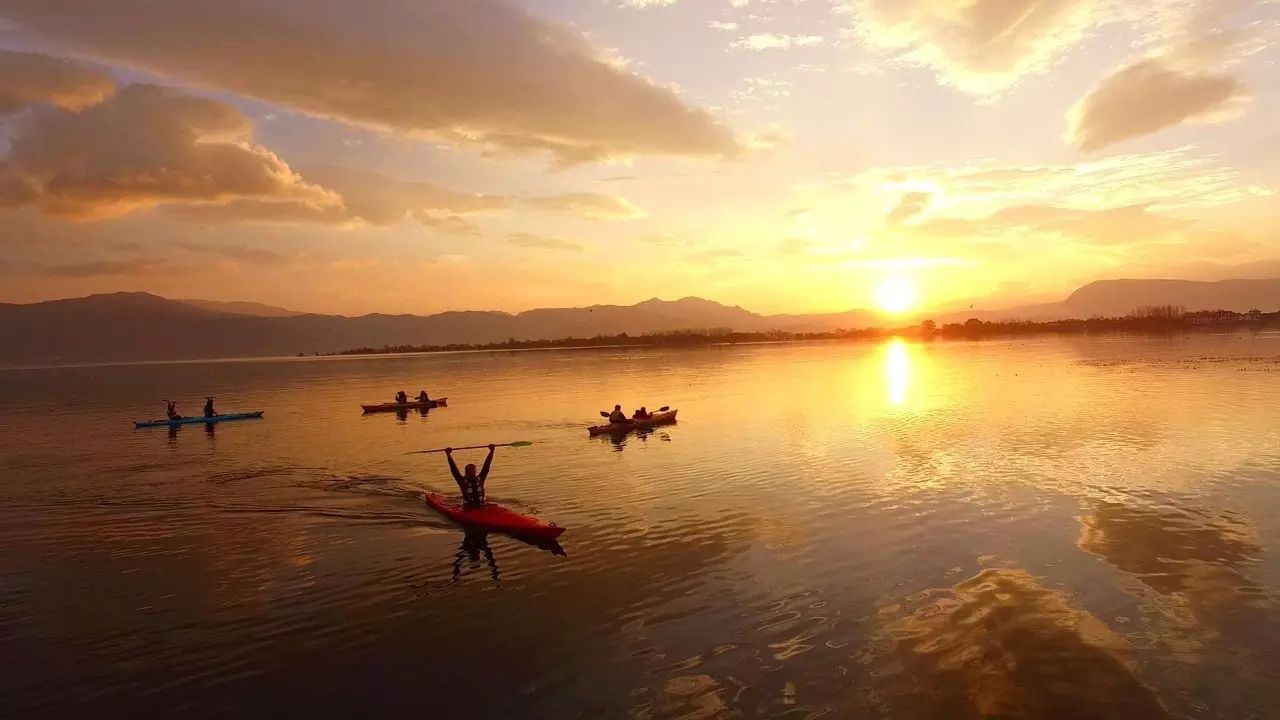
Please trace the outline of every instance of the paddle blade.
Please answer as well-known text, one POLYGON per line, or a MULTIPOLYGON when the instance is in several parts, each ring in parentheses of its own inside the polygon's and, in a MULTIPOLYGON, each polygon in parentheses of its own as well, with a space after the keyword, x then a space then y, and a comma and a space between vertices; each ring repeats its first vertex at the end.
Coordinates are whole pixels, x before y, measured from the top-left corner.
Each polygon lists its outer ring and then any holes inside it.
POLYGON ((655 412, 665 412, 669 410, 671 408, 668 406, 662 406, 655 412))
POLYGON ((534 443, 531 441, 514 441, 516 442, 509 443, 508 446, 513 447, 523 447, 530 446, 534 443))
POLYGON ((610 416, 610 413, 605 411, 600 411, 600 416, 607 418, 610 416))

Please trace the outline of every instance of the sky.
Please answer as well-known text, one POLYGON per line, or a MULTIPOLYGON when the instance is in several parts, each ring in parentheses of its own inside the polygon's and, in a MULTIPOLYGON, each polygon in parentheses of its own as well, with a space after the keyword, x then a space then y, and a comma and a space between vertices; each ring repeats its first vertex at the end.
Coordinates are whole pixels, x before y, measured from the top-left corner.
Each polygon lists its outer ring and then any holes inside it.
POLYGON ((469 0, 0 0, 0 302, 28 302, 127 289, 181 298, 257 301, 304 311, 350 314, 576 306, 698 296, 764 313, 1007 307, 1062 298, 1084 282, 1115 277, 1186 278, 1280 277, 1280 2, 1261 0, 469 0))

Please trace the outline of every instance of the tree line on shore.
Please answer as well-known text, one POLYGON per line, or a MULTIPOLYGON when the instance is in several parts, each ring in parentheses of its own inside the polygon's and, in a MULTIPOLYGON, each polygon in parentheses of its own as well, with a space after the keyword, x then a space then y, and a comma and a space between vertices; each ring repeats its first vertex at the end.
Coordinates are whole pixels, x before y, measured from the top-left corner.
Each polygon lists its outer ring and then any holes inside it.
POLYGON ((1173 334, 1187 332, 1221 332, 1230 330, 1280 328, 1280 313, 1254 310, 1244 313, 1222 310, 1188 312, 1179 306, 1159 305, 1138 308, 1124 316, 1040 321, 1007 320, 988 322, 973 317, 962 323, 937 324, 932 320, 925 320, 917 325, 895 328, 840 329, 822 332, 794 332, 782 331, 742 332, 727 328, 687 329, 630 335, 626 333, 554 339, 520 340, 510 338, 505 341, 477 344, 389 345, 348 349, 328 355, 359 355, 432 352, 646 346, 678 346, 835 340, 860 340, 899 337, 967 339, 1042 334, 1086 334, 1133 333, 1173 334))

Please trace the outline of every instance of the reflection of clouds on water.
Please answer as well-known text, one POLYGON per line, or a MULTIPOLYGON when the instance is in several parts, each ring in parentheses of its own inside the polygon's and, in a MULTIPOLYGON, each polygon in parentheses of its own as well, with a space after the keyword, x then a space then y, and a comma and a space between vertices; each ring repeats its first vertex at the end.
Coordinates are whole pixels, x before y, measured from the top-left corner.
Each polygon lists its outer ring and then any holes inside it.
POLYGON ((1139 679, 1127 659, 1130 648, 1126 641, 1094 616, 1073 606, 1066 594, 1044 587, 1023 569, 987 569, 947 590, 928 591, 880 611, 884 621, 858 661, 871 665, 875 683, 863 700, 887 717, 926 720, 981 718, 1054 718, 1069 719, 1122 718, 1132 720, 1169 717, 1154 692, 1139 679))
POLYGON ((1227 664, 1238 677, 1256 670, 1270 673, 1268 657, 1274 655, 1280 641, 1280 621, 1269 609, 1268 593, 1243 574, 1242 569, 1256 562, 1262 552, 1252 527, 1241 518, 1231 513, 1209 514, 1185 508, 1138 507, 1112 502, 1099 502, 1090 515, 1083 517, 1078 546, 1141 582, 1134 594, 1141 600, 1140 610, 1156 622, 1147 641, 1183 653, 1182 659, 1211 664, 1227 664))
POLYGON ((718 682, 708 674, 696 674, 670 678, 662 690, 632 710, 631 716, 636 720, 649 720, 653 718, 678 718, 682 720, 713 720, 730 716, 730 712, 722 697, 723 693, 718 682))
POLYGON ((1185 598, 1191 610, 1203 618, 1218 616, 1261 599, 1259 589, 1241 574, 1237 568, 1253 563, 1261 552, 1251 528, 1240 518, 1232 514, 1209 516, 1182 508, 1140 507, 1111 502, 1099 502, 1091 515, 1082 518, 1083 526, 1078 544, 1081 549, 1098 556, 1162 594, 1178 594, 1185 598))

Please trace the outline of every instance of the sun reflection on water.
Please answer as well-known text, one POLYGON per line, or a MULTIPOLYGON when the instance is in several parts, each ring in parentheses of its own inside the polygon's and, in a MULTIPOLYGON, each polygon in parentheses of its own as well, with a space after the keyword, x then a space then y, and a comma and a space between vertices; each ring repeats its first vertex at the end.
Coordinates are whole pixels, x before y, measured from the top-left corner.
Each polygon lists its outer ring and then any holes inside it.
POLYGON ((906 404, 911 381, 911 358, 906 344, 901 338, 894 338, 888 344, 885 351, 885 368, 887 399, 890 406, 901 407, 906 404))

